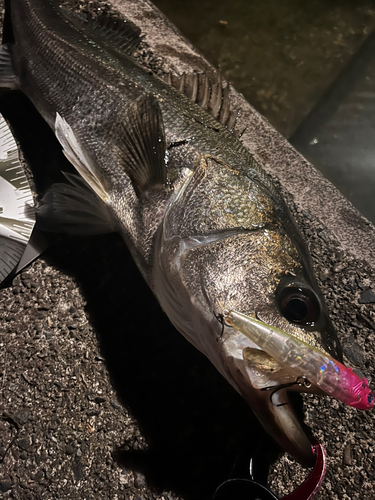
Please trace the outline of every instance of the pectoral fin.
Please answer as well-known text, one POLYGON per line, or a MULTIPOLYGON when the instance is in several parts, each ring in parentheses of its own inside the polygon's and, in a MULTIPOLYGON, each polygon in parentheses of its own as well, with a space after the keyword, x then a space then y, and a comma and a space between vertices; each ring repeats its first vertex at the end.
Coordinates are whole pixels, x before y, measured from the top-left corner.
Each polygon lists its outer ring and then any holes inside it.
POLYGON ((109 134, 108 139, 115 144, 118 150, 120 164, 132 181, 137 191, 141 193, 156 187, 165 187, 167 180, 167 173, 165 163, 165 136, 161 111, 157 99, 150 95, 146 95, 135 101, 118 119, 109 134))
MULTIPOLYGON (((139 195, 148 190, 156 188, 165 188, 167 183, 167 174, 165 162, 165 137, 162 116, 158 101, 151 94, 141 97, 134 102, 122 113, 120 112, 104 140, 108 142, 108 148, 112 148, 112 155, 118 168, 122 169, 131 179, 136 191, 139 195)), ((90 165, 90 161, 71 127, 64 118, 57 112, 55 122, 55 134, 62 146, 64 154, 91 188, 105 203, 110 204, 110 194, 105 185, 105 181, 99 178, 99 172, 90 165)))

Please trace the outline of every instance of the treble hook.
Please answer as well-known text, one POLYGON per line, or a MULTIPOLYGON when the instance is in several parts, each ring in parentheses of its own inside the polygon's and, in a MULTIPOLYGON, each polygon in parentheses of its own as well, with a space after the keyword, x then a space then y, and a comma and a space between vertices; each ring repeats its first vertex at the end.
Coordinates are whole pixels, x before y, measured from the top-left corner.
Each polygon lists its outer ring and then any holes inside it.
POLYGON ((224 331, 225 326, 230 326, 225 324, 225 317, 223 313, 218 313, 217 315, 214 311, 213 313, 215 317, 221 325, 222 326, 220 335, 217 339, 217 342, 221 341, 224 331))

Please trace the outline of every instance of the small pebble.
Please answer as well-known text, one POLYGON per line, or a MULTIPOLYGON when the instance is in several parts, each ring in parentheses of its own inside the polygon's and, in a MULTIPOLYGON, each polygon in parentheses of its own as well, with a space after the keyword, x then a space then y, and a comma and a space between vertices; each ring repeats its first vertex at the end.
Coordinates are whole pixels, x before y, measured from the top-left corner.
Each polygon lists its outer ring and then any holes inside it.
POLYGON ((106 399, 102 397, 98 397, 100 396, 96 397, 95 398, 95 403, 100 404, 106 401, 106 399))
POLYGON ((361 304, 370 304, 375 303, 375 295, 374 291, 368 288, 363 291, 362 292, 359 300, 357 301, 361 304))
POLYGON ((75 452, 75 447, 71 444, 67 444, 66 447, 66 454, 71 455, 75 452))
POLYGON ((343 463, 346 465, 352 465, 352 447, 350 442, 346 443, 343 455, 343 463))

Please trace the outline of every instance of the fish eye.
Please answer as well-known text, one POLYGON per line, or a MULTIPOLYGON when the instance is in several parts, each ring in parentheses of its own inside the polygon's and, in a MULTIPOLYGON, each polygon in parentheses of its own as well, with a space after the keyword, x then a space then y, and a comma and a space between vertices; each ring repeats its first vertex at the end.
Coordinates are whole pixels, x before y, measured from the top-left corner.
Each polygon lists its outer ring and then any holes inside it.
POLYGON ((320 308, 319 301, 314 292, 305 286, 294 283, 280 289, 277 295, 277 304, 282 315, 290 322, 303 326, 313 326, 318 320, 320 316, 320 308))
POLYGON ((374 401, 374 397, 373 393, 370 392, 368 395, 368 404, 371 405, 372 405, 374 401))

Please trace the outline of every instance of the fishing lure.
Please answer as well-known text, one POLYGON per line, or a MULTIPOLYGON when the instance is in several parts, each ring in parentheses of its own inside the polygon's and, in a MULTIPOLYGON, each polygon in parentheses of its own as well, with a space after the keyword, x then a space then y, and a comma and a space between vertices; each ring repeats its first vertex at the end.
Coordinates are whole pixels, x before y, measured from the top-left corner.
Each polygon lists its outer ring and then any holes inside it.
POLYGON ((358 409, 365 410, 371 409, 374 405, 374 395, 369 386, 367 379, 356 374, 353 369, 345 366, 321 351, 289 334, 284 331, 258 320, 235 311, 231 311, 224 315, 225 321, 256 344, 263 350, 279 362, 287 365, 292 369, 298 371, 300 376, 306 377, 311 383, 317 386, 329 395, 345 403, 358 409))

